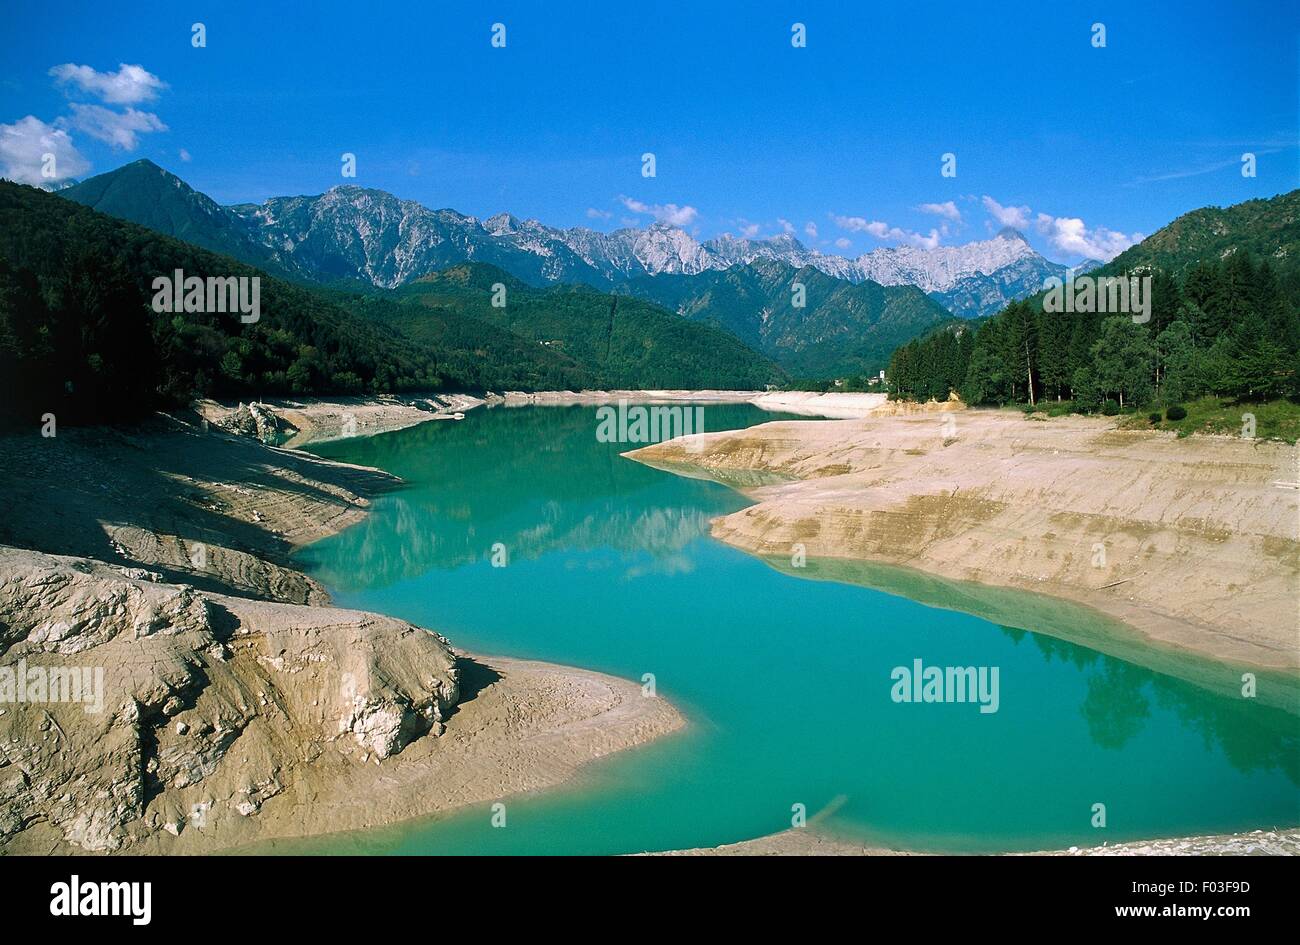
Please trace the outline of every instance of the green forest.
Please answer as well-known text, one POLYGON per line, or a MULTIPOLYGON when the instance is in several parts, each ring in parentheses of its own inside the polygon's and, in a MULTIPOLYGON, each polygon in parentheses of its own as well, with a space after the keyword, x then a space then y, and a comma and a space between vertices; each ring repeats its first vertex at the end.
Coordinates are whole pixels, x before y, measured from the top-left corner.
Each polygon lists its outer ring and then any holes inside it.
POLYGON ((535 291, 492 268, 463 267, 442 280, 415 286, 410 293, 348 292, 296 285, 230 258, 106 215, 34 188, 0 180, 0 422, 29 424, 50 412, 61 422, 84 423, 124 420, 207 397, 230 400, 283 396, 449 390, 468 391, 677 386, 759 387, 785 379, 779 368, 722 330, 688 322, 647 302, 564 286, 535 291), (236 313, 153 311, 152 281, 180 269, 188 277, 259 277, 261 319, 245 324, 236 313), (498 310, 488 303, 490 283, 509 280, 513 304, 498 310), (474 284, 462 281, 468 268, 474 284))
POLYGON ((907 399, 944 399, 953 390, 971 405, 1070 401, 1079 411, 1112 411, 1149 404, 1174 404, 1203 395, 1260 400, 1300 395, 1297 357, 1300 352, 1300 310, 1294 297, 1285 297, 1273 264, 1240 251, 1223 260, 1200 261, 1180 280, 1162 271, 1152 276, 1150 321, 1136 324, 1130 315, 1045 312, 1041 296, 1011 304, 979 327, 942 330, 897 349, 887 372, 893 396, 907 399))
POLYGON ((1170 407, 1203 396, 1260 402, 1300 396, 1300 270, 1296 260, 1300 190, 1266 200, 1251 201, 1228 208, 1206 208, 1188 213, 1089 276, 1150 277, 1148 321, 1138 323, 1128 314, 1045 311, 1043 294, 1011 304, 986 321, 942 328, 895 350, 887 374, 892 397, 911 400, 943 399, 956 392, 971 405, 1062 404, 1081 412, 1117 413, 1151 406, 1170 407))
POLYGON ((125 419, 202 397, 246 398, 270 395, 438 388, 446 383, 436 357, 384 326, 368 324, 309 290, 269 277, 250 267, 136 225, 117 220, 30 187, 0 181, 0 412, 7 421, 31 421, 49 411, 63 423, 125 419), (152 278, 178 269, 195 276, 261 276, 261 318, 247 325, 235 314, 153 312, 152 278))
MULTIPOLYGON (((590 287, 562 284, 535 289, 489 263, 464 263, 414 280, 392 293, 405 304, 389 310, 387 320, 413 339, 431 337, 447 319, 459 316, 526 341, 585 371, 596 387, 641 389, 691 388, 758 389, 785 382, 785 373, 775 363, 723 328, 691 321, 650 302, 630 296, 605 293, 590 287), (501 306, 492 304, 495 285, 502 288, 501 306)), ((550 389, 572 385, 550 384, 550 389)))

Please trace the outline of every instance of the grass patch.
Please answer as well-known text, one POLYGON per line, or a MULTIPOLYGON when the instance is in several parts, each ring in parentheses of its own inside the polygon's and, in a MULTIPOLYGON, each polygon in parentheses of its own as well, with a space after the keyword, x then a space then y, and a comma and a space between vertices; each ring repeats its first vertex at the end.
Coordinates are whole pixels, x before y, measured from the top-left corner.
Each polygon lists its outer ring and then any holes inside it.
POLYGON ((1059 401, 1049 400, 1047 401, 1039 401, 1034 407, 1027 404, 1017 405, 1016 409, 1023 411, 1027 416, 1042 415, 1049 417, 1067 416, 1079 412, 1072 400, 1059 401))
POLYGON ((1300 403, 1285 398, 1261 403, 1211 396, 1189 401, 1181 405, 1186 411, 1186 417, 1175 421, 1167 420, 1167 411, 1161 413, 1166 418, 1157 423, 1152 423, 1145 410, 1123 420, 1119 426, 1124 429, 1157 429, 1174 431, 1181 437, 1197 433, 1241 436, 1246 422, 1243 415, 1252 414, 1255 419, 1255 438, 1280 440, 1294 445, 1300 437, 1300 403))

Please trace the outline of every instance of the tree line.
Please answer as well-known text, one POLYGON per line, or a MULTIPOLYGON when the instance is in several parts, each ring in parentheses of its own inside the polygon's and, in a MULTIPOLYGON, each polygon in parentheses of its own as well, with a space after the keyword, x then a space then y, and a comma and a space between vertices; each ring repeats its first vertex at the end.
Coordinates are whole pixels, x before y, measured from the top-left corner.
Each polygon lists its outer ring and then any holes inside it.
POLYGON ((1170 404, 1204 395, 1260 400, 1300 394, 1300 297, 1285 289, 1272 262, 1239 250, 1223 259, 1200 260, 1180 280, 1164 271, 1132 273, 1151 276, 1149 320, 1138 324, 1127 314, 1045 312, 1042 295, 1013 303, 982 324, 944 328, 895 350, 887 374, 892 397, 911 400, 944 399, 954 390, 972 406, 1069 401, 1082 412, 1154 403, 1170 404))

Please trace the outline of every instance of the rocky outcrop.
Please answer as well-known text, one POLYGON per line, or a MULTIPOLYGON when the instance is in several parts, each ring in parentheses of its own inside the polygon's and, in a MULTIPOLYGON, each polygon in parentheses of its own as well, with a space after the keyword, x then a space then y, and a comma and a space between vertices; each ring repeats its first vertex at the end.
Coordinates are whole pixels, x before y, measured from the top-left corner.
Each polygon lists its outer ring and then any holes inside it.
POLYGON ((439 734, 460 693, 456 659, 445 639, 401 621, 360 612, 263 602, 208 593, 162 582, 156 572, 0 547, 0 846, 36 822, 53 827, 66 843, 94 852, 122 850, 160 830, 176 836, 192 826, 206 829, 225 818, 252 817, 272 797, 291 790, 306 766, 327 752, 360 764, 389 758, 426 733, 439 734))
POLYGON ((278 399, 233 407, 209 400, 199 401, 196 407, 203 419, 225 431, 296 449, 311 443, 389 432, 436 419, 459 419, 463 412, 486 403, 483 399, 465 394, 428 394, 424 395, 380 395, 304 401, 278 399))
POLYGON ((213 410, 210 417, 205 417, 221 429, 232 434, 254 438, 264 443, 273 444, 277 442, 282 426, 289 426, 281 423, 271 409, 260 403, 242 403, 230 410, 213 410))

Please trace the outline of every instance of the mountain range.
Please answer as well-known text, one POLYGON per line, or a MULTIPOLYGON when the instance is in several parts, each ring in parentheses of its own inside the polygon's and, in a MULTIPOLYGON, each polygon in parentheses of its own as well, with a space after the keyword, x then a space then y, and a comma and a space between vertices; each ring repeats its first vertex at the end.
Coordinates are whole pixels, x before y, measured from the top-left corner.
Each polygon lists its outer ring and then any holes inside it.
MULTIPOLYGON (((357 282, 390 289, 460 262, 482 262, 494 265, 529 284, 577 283, 615 292, 646 276, 705 274, 772 259, 799 270, 809 267, 849 283, 875 282, 887 286, 916 286, 957 317, 981 317, 1042 288, 1045 277, 1066 275, 1067 268, 1038 254, 1018 231, 1006 229, 986 240, 926 250, 912 247, 881 248, 853 259, 809 249, 790 234, 756 240, 724 235, 701 243, 682 228, 663 223, 605 233, 582 227, 562 229, 503 213, 481 220, 450 209, 434 210, 379 190, 341 184, 318 196, 274 197, 260 204, 221 206, 149 160, 141 160, 59 191, 63 196, 104 212, 298 279, 320 283, 357 282)), ((1075 271, 1097 265, 1090 261, 1075 271)))
POLYGON ((626 292, 654 301, 692 321, 706 322, 724 328, 752 348, 773 359, 795 377, 806 379, 840 377, 875 372, 886 364, 895 347, 953 320, 953 316, 932 298, 913 285, 884 285, 872 280, 853 282, 830 276, 809 263, 797 268, 781 259, 760 258, 748 263, 694 274, 663 274, 632 279, 626 285, 626 292), (802 299, 791 290, 802 286, 802 299))

